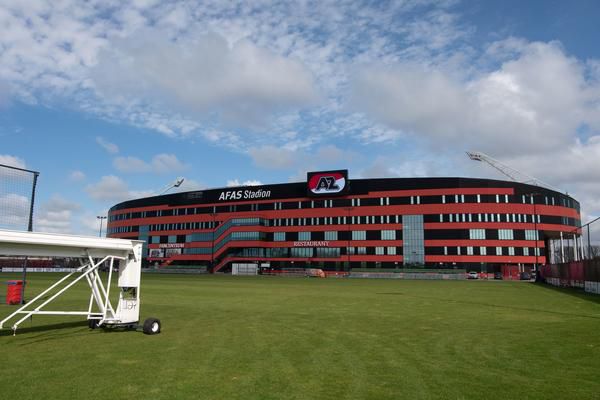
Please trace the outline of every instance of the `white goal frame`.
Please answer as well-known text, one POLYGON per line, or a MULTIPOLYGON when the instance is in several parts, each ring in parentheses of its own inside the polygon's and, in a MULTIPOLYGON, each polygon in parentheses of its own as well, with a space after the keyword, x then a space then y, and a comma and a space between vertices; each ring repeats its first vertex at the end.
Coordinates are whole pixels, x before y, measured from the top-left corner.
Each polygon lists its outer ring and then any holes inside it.
POLYGON ((89 321, 97 326, 133 326, 139 323, 141 267, 143 241, 66 235, 58 234, 0 230, 0 255, 5 256, 62 257, 78 258, 81 266, 62 278, 0 322, 0 330, 8 321, 23 316, 11 325, 14 334, 21 323, 34 315, 85 315, 89 321), (87 311, 47 311, 42 309, 78 282, 85 278, 91 290, 89 303, 87 311), (116 260, 118 264, 118 277, 119 299, 116 309, 110 302, 110 286, 116 260), (99 269, 106 262, 109 268, 105 285, 102 281, 99 269))

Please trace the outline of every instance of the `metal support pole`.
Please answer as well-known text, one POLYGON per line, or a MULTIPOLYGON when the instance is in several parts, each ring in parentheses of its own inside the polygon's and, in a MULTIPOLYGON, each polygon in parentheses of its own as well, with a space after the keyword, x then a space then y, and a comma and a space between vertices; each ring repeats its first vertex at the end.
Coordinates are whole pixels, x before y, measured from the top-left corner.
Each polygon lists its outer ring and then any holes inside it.
POLYGON ((107 219, 107 216, 97 216, 97 220, 98 218, 100 221, 99 237, 102 237, 102 234, 103 220, 107 219))
POLYGON ((561 263, 565 263, 564 246, 563 233, 561 230, 560 235, 560 247, 561 263))
POLYGON ((532 195, 533 206, 534 216, 534 220, 535 242, 535 261, 534 272, 538 272, 539 248, 538 243, 539 235, 537 227, 537 212, 535 200, 534 196, 532 195))
POLYGON ((214 212, 210 214, 212 218, 212 230, 211 251, 210 270, 211 272, 214 267, 214 246, 216 227, 216 219, 217 213, 214 212))
POLYGON ((588 246, 588 259, 592 259, 591 241, 590 234, 590 224, 587 224, 587 228, 588 246))
MULTIPOLYGON (((31 197, 29 214, 28 227, 28 232, 33 232, 33 214, 34 210, 35 196, 37 181, 39 174, 38 172, 33 172, 33 180, 31 197)), ((23 263, 22 279, 23 283, 21 287, 21 300, 20 304, 25 304, 25 287, 26 283, 27 267, 28 259, 26 256, 23 263)))

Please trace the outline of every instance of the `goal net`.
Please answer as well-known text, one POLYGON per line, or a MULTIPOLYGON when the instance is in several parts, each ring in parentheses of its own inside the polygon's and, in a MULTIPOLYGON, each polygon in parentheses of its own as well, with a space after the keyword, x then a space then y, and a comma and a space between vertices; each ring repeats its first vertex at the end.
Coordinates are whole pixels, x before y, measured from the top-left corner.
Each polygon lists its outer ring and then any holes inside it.
POLYGON ((38 174, 37 172, 0 164, 0 229, 4 229, 26 231, 32 229, 33 208, 35 188, 38 174))

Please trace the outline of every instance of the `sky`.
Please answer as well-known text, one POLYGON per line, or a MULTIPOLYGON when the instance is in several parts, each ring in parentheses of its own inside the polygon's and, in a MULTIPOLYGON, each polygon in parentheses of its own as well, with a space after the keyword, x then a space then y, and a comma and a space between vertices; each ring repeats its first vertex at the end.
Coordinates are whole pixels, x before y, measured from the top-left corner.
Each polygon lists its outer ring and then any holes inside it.
MULTIPOLYGON (((178 177, 186 178, 179 191, 230 186, 304 181, 307 171, 348 168, 350 178, 444 176, 457 176, 505 179, 491 166, 469 160, 465 151, 481 151, 513 168, 569 193, 581 203, 584 222, 600 215, 600 30, 598 1, 439 1, 417 0, 391 1, 153 1, 0 0, 0 163, 39 171, 33 230, 91 235, 98 233, 100 216, 119 201, 158 194, 178 177)), ((0 189, 0 203, 6 209, 16 207, 8 186, 0 189)))

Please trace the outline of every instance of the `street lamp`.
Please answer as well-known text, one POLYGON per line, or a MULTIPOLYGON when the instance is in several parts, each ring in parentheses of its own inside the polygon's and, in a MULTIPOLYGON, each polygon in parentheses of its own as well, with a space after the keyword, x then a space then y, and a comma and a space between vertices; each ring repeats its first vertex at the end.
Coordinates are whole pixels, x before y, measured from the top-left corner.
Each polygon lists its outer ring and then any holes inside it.
POLYGON ((218 214, 214 212, 210 213, 210 214, 212 218, 212 232, 211 251, 211 255, 210 268, 212 272, 212 270, 214 266, 214 244, 215 240, 216 224, 215 220, 217 215, 218 214))
POLYGON ((99 237, 102 237, 102 230, 103 220, 107 219, 107 216, 96 216, 98 217, 96 218, 100 220, 99 237))
POLYGON ((536 205, 535 196, 541 194, 536 192, 531 193, 524 194, 530 198, 533 205, 534 232, 535 244, 534 250, 535 254, 535 260, 534 271, 537 276, 538 270, 538 264, 539 250, 538 243, 539 235, 537 225, 538 218, 536 205))

